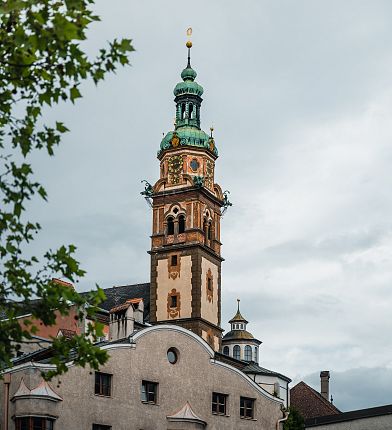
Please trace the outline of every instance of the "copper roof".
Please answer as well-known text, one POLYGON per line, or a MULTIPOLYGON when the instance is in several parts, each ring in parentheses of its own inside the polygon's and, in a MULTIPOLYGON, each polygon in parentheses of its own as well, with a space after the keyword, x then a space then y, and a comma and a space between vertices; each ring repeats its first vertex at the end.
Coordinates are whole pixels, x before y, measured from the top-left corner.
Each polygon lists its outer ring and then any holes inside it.
POLYGON ((303 417, 305 419, 322 416, 337 414, 341 413, 338 409, 318 392, 302 381, 301 381, 290 390, 290 403, 303 417))
MULTIPOLYGON (((253 340, 257 341, 251 333, 245 330, 231 330, 223 336, 223 340, 253 340)), ((258 342, 262 343, 259 341, 258 341, 258 342)))

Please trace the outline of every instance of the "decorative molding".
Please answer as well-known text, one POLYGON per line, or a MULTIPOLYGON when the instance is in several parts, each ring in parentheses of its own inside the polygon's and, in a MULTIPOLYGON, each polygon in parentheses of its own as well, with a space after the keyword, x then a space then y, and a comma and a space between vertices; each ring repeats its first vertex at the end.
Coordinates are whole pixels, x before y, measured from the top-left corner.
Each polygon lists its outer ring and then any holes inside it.
POLYGON ((168 254, 168 277, 172 279, 180 278, 181 264, 181 258, 180 253, 172 253, 168 254), (172 265, 172 261, 173 261, 172 257, 176 257, 176 263, 178 264, 172 265))
POLYGON ((213 283, 213 277, 210 267, 206 275, 206 293, 208 302, 213 303, 213 292, 214 288, 213 283))
POLYGON ((177 292, 176 289, 172 289, 168 294, 167 301, 167 312, 168 318, 177 318, 181 317, 181 303, 180 292, 177 292), (176 299, 176 306, 172 308, 172 298, 175 297, 176 299))

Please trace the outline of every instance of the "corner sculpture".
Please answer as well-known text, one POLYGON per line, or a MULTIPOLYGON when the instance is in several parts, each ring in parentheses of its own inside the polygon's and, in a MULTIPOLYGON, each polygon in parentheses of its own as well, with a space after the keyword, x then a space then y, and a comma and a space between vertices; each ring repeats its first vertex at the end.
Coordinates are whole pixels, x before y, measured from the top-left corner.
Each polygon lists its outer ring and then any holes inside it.
POLYGON ((222 208, 223 208, 222 212, 222 216, 224 215, 228 208, 229 207, 234 205, 229 201, 228 194, 230 194, 230 191, 227 190, 223 192, 223 201, 222 208))
POLYGON ((139 193, 145 198, 146 202, 150 208, 152 208, 152 204, 153 186, 146 180, 142 180, 141 183, 145 183, 145 190, 139 193))

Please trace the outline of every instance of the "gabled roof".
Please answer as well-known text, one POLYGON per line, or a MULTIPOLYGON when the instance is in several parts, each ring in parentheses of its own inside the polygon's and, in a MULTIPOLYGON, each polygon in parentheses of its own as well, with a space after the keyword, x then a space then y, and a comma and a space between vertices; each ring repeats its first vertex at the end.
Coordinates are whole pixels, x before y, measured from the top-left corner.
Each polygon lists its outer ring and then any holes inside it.
POLYGON ((305 419, 321 416, 340 414, 340 410, 338 409, 318 392, 302 381, 301 381, 290 390, 290 403, 303 417, 305 419))

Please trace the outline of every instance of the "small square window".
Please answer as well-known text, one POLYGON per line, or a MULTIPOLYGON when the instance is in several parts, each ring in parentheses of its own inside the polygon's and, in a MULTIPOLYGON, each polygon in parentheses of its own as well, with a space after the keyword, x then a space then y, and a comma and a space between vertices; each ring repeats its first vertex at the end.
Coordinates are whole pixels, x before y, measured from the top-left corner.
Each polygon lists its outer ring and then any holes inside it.
POLYGON ((249 419, 253 419, 254 417, 254 404, 255 400, 250 398, 242 397, 240 399, 240 417, 242 418, 249 419))
POLYGON ((155 404, 157 403, 158 387, 158 383, 147 381, 142 381, 142 387, 141 398, 142 402, 150 403, 155 404))
POLYGON ((110 374, 99 372, 95 372, 95 394, 98 395, 106 396, 110 397, 111 395, 111 391, 112 375, 110 374))
POLYGON ((213 414, 226 415, 227 401, 227 399, 228 395, 214 392, 212 394, 212 412, 213 414))
POLYGON ((177 266, 178 260, 178 259, 177 255, 172 255, 171 258, 171 266, 177 266))

